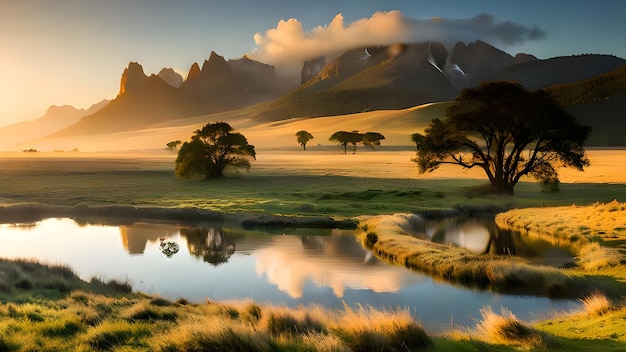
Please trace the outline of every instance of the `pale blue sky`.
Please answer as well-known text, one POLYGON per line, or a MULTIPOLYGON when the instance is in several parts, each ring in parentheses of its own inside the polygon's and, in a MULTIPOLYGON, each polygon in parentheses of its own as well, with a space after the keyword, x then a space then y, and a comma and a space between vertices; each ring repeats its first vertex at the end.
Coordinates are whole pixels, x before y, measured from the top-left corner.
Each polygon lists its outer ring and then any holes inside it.
POLYGON ((626 0, 531 0, 517 1, 495 0, 371 0, 326 0, 306 1, 284 0, 179 0, 1 0, 0 8, 0 126, 23 120, 32 120, 42 115, 49 105, 71 105, 82 109, 105 98, 112 99, 118 93, 121 73, 130 61, 140 62, 147 74, 156 73, 163 67, 171 67, 185 74, 193 62, 203 62, 212 50, 229 59, 252 53, 276 64, 300 60, 318 50, 317 46, 331 47, 341 40, 345 46, 356 37, 379 38, 373 31, 384 33, 379 40, 393 40, 394 35, 405 38, 399 31, 408 29, 413 32, 409 37, 419 41, 424 36, 441 36, 453 41, 482 39, 512 54, 527 52, 542 58, 565 55, 589 53, 612 54, 626 58, 626 0), (339 13, 343 18, 342 30, 331 31, 327 27, 339 13), (267 31, 277 28, 279 20, 297 19, 271 35, 267 31), (433 17, 443 18, 444 27, 430 25, 433 17), (374 17, 374 13, 393 11, 392 15, 374 17), (280 43, 283 55, 270 50, 280 43), (484 21, 470 20, 481 14, 491 15, 481 17, 484 21), (301 26, 301 33, 294 29, 293 24, 301 26), (255 33, 259 33, 260 43, 255 42, 255 33), (291 40, 275 39, 278 34, 291 40))

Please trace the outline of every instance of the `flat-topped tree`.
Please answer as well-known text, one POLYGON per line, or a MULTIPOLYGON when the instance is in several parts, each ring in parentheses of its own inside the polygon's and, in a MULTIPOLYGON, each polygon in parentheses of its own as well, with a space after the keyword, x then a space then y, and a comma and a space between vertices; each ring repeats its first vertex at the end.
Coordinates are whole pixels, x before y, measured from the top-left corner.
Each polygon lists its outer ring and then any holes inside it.
POLYGON ((353 147, 353 155, 356 151, 356 144, 363 140, 363 135, 356 131, 350 132, 343 131, 339 131, 334 133, 334 134, 330 136, 329 141, 337 142, 344 147, 344 154, 347 154, 347 145, 352 143, 353 147))
POLYGON ((381 142, 380 141, 385 139, 384 135, 380 133, 376 132, 366 132, 365 134, 364 132, 362 139, 362 143, 366 146, 371 147, 369 148, 375 149, 375 146, 380 146, 381 142))
POLYGON ((447 118, 443 120, 436 119, 426 128, 423 137, 413 135, 412 139, 417 145, 417 156, 414 160, 422 173, 433 171, 443 164, 452 164, 467 168, 479 167, 484 170, 494 191, 498 193, 513 194, 515 186, 524 175, 533 176, 539 180, 550 183, 558 182, 557 168, 562 167, 572 167, 581 171, 589 164, 583 145, 589 134, 591 128, 578 124, 573 117, 559 108, 545 91, 528 91, 518 84, 511 82, 489 82, 472 89, 464 89, 447 110, 447 118))
POLYGON ((214 177, 219 177, 223 176, 224 169, 228 167, 250 169, 250 159, 255 159, 256 153, 253 145, 248 144, 246 137, 237 132, 233 132, 233 128, 228 123, 222 122, 208 123, 200 130, 196 130, 190 141, 183 144, 180 149, 175 164, 175 173, 177 177, 191 178, 195 176, 202 176, 206 179, 214 177))

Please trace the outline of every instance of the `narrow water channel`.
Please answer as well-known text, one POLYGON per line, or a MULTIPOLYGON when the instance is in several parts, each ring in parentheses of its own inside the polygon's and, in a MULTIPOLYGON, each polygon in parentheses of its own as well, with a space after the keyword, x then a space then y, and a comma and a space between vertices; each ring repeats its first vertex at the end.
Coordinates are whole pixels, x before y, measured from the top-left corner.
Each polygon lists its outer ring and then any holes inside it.
MULTIPOLYGON (((498 311, 502 306, 525 320, 539 319, 555 311, 568 311, 579 307, 578 302, 571 300, 557 300, 539 297, 503 295, 469 289, 434 280, 427 276, 381 262, 361 246, 351 231, 302 229, 274 232, 247 231, 239 227, 216 223, 191 226, 178 224, 131 222, 104 225, 100 223, 51 218, 28 224, 0 224, 0 258, 30 258, 45 262, 69 265, 82 279, 94 278, 128 280, 135 290, 163 296, 170 299, 185 298, 191 301, 249 299, 259 302, 295 307, 312 304, 338 309, 348 306, 370 306, 378 308, 409 308, 428 330, 435 332, 459 326, 473 327, 480 316, 480 307, 489 306, 498 311), (163 251, 164 243, 176 243, 178 251, 163 251)), ((443 243, 448 242, 481 251, 488 247, 489 233, 470 231, 476 224, 456 222, 424 223, 424 235, 443 243)))

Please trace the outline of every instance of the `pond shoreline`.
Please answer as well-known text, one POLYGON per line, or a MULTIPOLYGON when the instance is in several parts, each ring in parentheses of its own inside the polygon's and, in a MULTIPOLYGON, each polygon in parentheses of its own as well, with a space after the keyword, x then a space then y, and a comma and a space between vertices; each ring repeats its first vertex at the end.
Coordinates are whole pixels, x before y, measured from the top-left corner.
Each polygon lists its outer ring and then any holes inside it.
MULTIPOLYGON (((283 215, 244 213, 224 213, 196 208, 177 208, 122 205, 98 206, 79 205, 73 206, 54 206, 37 203, 19 203, 17 204, 7 204, 0 206, 0 223, 10 223, 31 222, 53 217, 65 217, 69 218, 84 217, 96 217, 145 220, 158 220, 192 222, 198 222, 228 220, 238 222, 245 228, 318 228, 357 229, 359 220, 351 218, 339 218, 320 216, 283 215)), ((427 210, 414 213, 426 220, 460 216, 494 216, 509 209, 508 207, 490 206, 455 206, 447 210, 427 210)))

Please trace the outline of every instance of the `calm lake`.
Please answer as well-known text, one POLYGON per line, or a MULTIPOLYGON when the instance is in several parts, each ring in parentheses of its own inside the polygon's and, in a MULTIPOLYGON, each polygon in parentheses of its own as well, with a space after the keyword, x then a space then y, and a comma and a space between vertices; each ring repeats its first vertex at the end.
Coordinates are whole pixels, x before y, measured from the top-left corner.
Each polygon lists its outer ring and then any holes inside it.
MULTIPOLYGON (((104 280, 115 279, 128 280, 136 290, 159 295, 170 299, 185 298, 191 301, 245 299, 292 307, 315 304, 335 309, 361 305, 382 308, 408 307, 430 332, 447 330, 451 325, 473 327, 480 316, 480 307, 490 306, 497 312, 502 306, 525 320, 539 319, 555 311, 570 311, 580 306, 576 300, 559 300, 527 296, 503 295, 469 289, 434 280, 430 277, 379 261, 358 242, 351 231, 302 229, 271 232, 245 230, 239 227, 216 223, 191 226, 174 224, 119 221, 108 223, 50 218, 31 224, 0 224, 0 258, 33 258, 43 262, 69 265, 82 278, 87 280, 95 276, 104 280), (174 242, 180 247, 176 254, 163 254, 161 243, 174 242)), ((414 234, 442 243, 462 246, 478 252, 531 250, 540 261, 546 262, 571 260, 564 251, 535 243, 521 244, 520 240, 493 241, 482 222, 473 220, 463 221, 447 219, 434 222, 424 222, 423 232, 414 234)))

